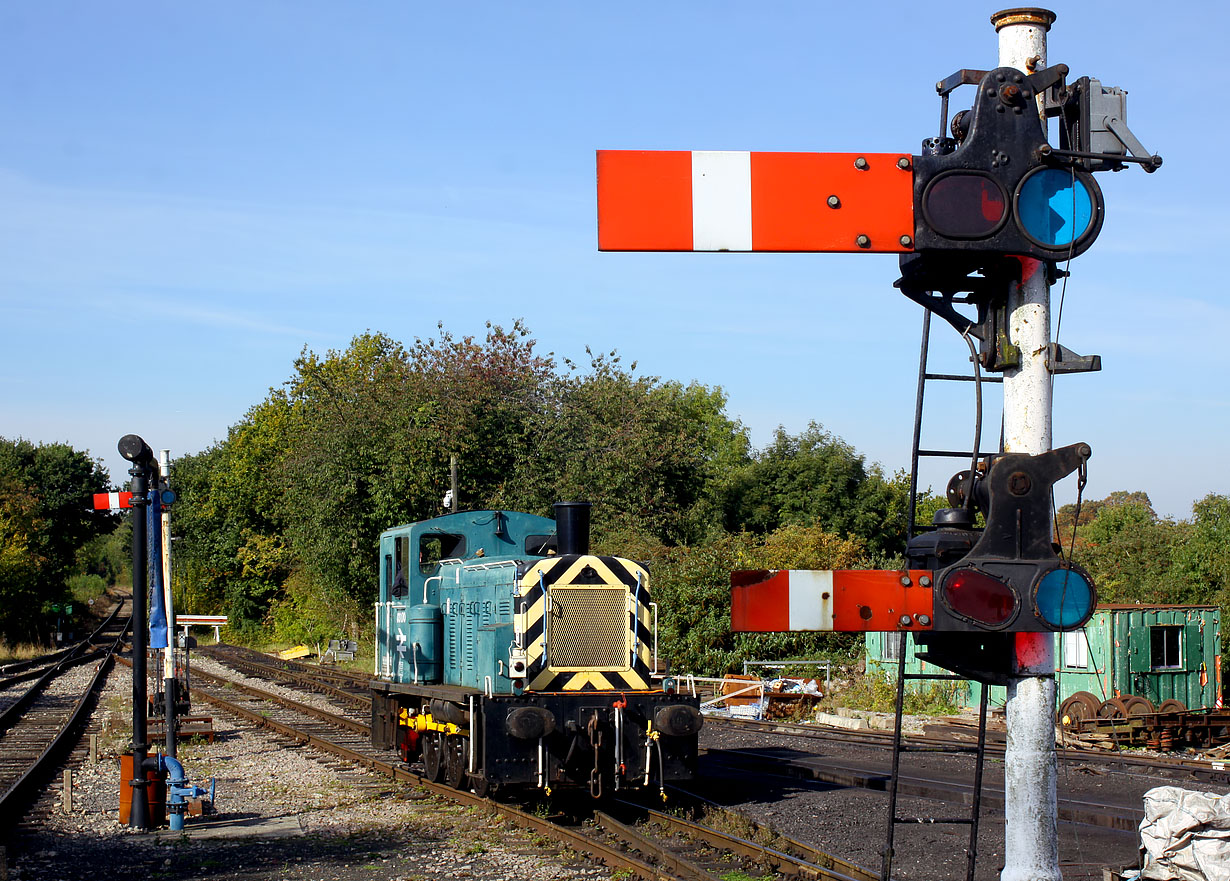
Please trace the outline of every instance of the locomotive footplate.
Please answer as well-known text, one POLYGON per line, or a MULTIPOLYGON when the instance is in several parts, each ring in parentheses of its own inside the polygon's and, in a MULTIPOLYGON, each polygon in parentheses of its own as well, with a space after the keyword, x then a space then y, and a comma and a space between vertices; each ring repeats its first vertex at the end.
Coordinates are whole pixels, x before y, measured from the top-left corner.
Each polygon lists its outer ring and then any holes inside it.
POLYGON ((697 735, 702 724, 697 698, 654 692, 551 692, 482 698, 482 722, 476 774, 495 787, 584 788, 597 798, 618 791, 693 779, 696 770, 697 735))

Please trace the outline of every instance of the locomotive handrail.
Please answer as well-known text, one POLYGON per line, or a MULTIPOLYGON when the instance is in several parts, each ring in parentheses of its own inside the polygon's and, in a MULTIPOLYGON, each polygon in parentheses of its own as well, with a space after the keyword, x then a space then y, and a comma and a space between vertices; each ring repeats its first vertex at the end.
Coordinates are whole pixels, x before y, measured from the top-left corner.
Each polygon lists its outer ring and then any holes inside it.
POLYGON ((653 648, 653 655, 654 663, 653 674, 656 675, 658 667, 658 604, 655 602, 650 602, 649 605, 653 613, 653 637, 654 641, 653 648))
POLYGON ((431 576, 425 579, 424 583, 423 598, 423 603, 428 604, 428 586, 432 580, 442 580, 443 576, 441 575, 437 575, 435 576, 431 576))
POLYGON ((516 560, 502 560, 500 561, 489 561, 481 563, 473 563, 464 565, 462 568, 467 571, 474 570, 482 570, 502 567, 517 566, 518 564, 516 560))

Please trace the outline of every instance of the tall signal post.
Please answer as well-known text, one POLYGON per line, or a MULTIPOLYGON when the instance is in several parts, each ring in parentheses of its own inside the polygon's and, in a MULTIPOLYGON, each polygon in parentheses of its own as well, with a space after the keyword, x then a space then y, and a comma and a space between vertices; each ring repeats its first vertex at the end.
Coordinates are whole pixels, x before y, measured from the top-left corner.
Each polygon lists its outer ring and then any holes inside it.
MULTIPOLYGON (((1105 203, 1092 173, 1139 164, 1149 173, 1161 166, 1126 126, 1126 93, 1086 76, 1069 83, 1065 64, 1048 68, 1046 38, 1055 13, 1035 7, 998 11, 991 19, 999 35, 999 67, 990 71, 962 69, 936 84, 943 108, 940 136, 924 139, 922 154, 598 151, 598 240, 600 250, 896 253, 901 259, 900 291, 952 325, 974 349, 975 367, 1004 373, 1004 449, 982 460, 974 449, 970 468, 949 484, 950 508, 937 514, 935 531, 910 540, 905 570, 732 572, 732 627, 737 631, 885 631, 916 634, 928 661, 985 684, 1006 684, 1008 737, 1005 764, 1005 881, 1059 881, 1056 798, 1054 633, 1081 629, 1093 613, 1097 590, 1086 572, 1055 554, 1051 489, 1057 480, 1084 467, 1092 451, 1083 442, 1051 450, 1051 375, 1099 368, 1050 342, 1050 284, 1059 264, 1087 251, 1101 230, 1105 203), (952 138, 947 135, 949 96, 961 85, 978 86, 973 106, 952 118, 952 138), (1048 143, 1047 118, 1059 117, 1058 147, 1048 143), (974 530, 974 514, 985 516, 985 529, 974 530), (977 309, 974 319, 953 306, 977 309)), ((891 872, 892 846, 886 844, 884 872, 891 872)), ((971 843, 969 872, 977 855, 971 843)))
MULTIPOLYGON (((1057 765, 1054 742, 1056 695, 1054 634, 1024 632, 1014 634, 1013 674, 1007 687, 1005 719, 1008 732, 1005 756, 1005 865, 1000 881, 1060 881, 1057 820, 1057 765)), ((1020 351, 1020 367, 1005 370, 1003 380, 1004 452, 1039 454, 1052 449, 1052 385, 1047 363, 1051 338, 1050 285, 1045 265, 1031 258, 1023 258, 1022 281, 1010 284, 1007 301, 1009 339, 1020 351)), ((991 17, 999 35, 999 67, 1009 67, 1030 74, 1047 67, 1047 34, 1056 14, 1043 8, 1001 10, 991 17)), ((1045 111, 1039 106, 1042 124, 1046 126, 1045 111)))

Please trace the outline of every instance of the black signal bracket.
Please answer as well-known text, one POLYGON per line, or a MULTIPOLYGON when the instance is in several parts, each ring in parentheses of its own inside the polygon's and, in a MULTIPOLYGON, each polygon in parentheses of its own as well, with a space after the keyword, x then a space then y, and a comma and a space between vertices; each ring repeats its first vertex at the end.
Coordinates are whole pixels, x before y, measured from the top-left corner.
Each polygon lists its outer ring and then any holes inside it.
POLYGON ((900 259, 901 277, 894 284, 905 296, 947 322, 960 333, 968 333, 979 340, 979 364, 987 371, 1000 371, 1020 365, 1020 350, 1008 340, 1007 293, 1011 284, 1020 282, 1022 270, 1020 261, 1011 257, 974 252, 952 252, 941 254, 904 254, 900 259), (975 317, 962 313, 956 306, 972 306, 975 317))
POLYGON ((1091 447, 1085 443, 1077 443, 1037 455, 1007 453, 994 459, 985 475, 975 483, 973 503, 986 516, 986 525, 979 539, 969 552, 969 558, 1009 561, 1058 562, 1052 540, 1052 491, 1054 484, 1083 466, 1091 456, 1091 447))

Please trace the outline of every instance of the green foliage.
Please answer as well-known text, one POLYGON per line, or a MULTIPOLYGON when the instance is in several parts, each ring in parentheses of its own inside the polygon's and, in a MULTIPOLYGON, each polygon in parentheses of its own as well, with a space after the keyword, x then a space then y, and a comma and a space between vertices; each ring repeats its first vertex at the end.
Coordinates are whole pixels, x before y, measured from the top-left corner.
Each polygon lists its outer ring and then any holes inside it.
POLYGON ((660 608, 660 641, 662 653, 672 660, 673 669, 711 675, 740 671, 745 660, 799 657, 847 659, 857 651, 858 638, 848 634, 783 633, 777 634, 735 634, 730 629, 730 571, 741 569, 814 568, 818 569, 855 567, 865 556, 863 543, 828 533, 818 525, 804 526, 792 525, 779 528, 765 537, 744 533, 723 536, 703 545, 663 548, 657 558, 650 558, 652 590, 660 608))
POLYGON ((114 528, 116 517, 92 510, 91 495, 109 490, 109 477, 101 463, 63 443, 33 444, 28 441, 0 439, 0 637, 28 639, 46 633, 43 606, 67 597, 66 579, 77 572, 78 554, 85 545, 114 528))
POLYGON ((310 646, 327 643, 329 639, 356 631, 360 614, 359 606, 348 597, 333 595, 319 589, 297 571, 287 580, 283 594, 273 602, 268 617, 268 633, 274 641, 297 645, 306 644, 310 646))
MULTIPOLYGON (((833 702, 836 706, 875 712, 894 713, 896 704, 896 683, 894 678, 877 671, 868 673, 856 679, 833 697, 833 702)), ((903 700, 903 712, 910 715, 954 715, 960 713, 962 694, 969 686, 963 682, 933 682, 925 689, 906 689, 903 700)))
POLYGON ((727 530, 765 533, 786 524, 818 523, 831 533, 862 538, 870 551, 884 555, 900 554, 904 548, 908 478, 901 474, 887 480, 878 466, 867 467, 863 457, 849 445, 813 422, 800 435, 792 436, 779 427, 771 444, 748 462, 732 477, 725 489, 727 530))
POLYGON ((496 502, 531 512, 550 513, 552 501, 582 497, 594 502, 594 530, 597 535, 635 532, 667 544, 686 543, 714 533, 721 520, 721 499, 715 488, 724 473, 746 462, 748 444, 744 429, 724 415, 725 396, 720 390, 634 375, 635 367, 624 369, 617 354, 591 356, 590 371, 581 374, 572 363, 569 375, 553 378, 546 387, 551 416, 534 433, 523 458, 508 473, 508 484, 496 502))
POLYGON ((101 576, 90 573, 70 576, 67 583, 69 594, 74 603, 79 603, 83 605, 88 605, 89 601, 105 594, 108 584, 101 576))
POLYGON ((76 567, 79 572, 97 576, 103 580, 106 585, 111 586, 121 581, 131 583, 131 525, 130 518, 125 518, 112 531, 95 537, 83 545, 78 551, 76 557, 76 567))

